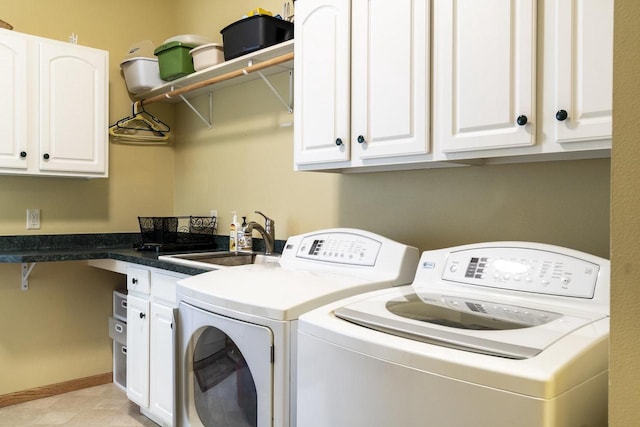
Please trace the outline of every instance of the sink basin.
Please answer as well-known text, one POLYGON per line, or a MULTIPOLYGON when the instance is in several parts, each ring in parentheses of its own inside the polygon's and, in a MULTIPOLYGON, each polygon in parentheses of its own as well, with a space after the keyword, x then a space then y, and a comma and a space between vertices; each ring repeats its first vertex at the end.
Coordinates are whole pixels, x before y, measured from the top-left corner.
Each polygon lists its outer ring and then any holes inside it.
POLYGON ((159 260, 192 267, 210 270, 243 265, 252 264, 277 263, 281 257, 277 255, 268 255, 256 253, 230 252, 226 251, 220 251, 216 252, 210 252, 164 255, 158 257, 159 260))

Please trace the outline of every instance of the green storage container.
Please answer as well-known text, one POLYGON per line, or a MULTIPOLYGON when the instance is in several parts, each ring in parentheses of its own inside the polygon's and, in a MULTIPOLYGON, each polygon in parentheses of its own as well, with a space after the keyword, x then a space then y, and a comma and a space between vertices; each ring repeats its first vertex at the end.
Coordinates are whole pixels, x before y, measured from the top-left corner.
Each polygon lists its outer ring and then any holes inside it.
POLYGON ((167 81, 171 81, 189 74, 195 71, 192 57, 189 52, 197 45, 182 43, 184 42, 174 41, 155 48, 154 53, 158 58, 161 79, 167 81))

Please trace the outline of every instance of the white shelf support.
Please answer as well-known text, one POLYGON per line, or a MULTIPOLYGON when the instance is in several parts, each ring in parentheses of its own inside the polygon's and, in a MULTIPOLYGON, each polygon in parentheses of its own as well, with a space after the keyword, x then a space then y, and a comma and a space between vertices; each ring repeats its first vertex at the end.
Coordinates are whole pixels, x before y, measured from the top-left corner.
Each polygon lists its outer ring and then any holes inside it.
POLYGON ((293 95, 293 71, 289 69, 289 102, 285 101, 284 99, 273 85, 264 75, 261 71, 256 71, 256 72, 273 93, 285 106, 290 114, 293 113, 292 101, 293 95))
POLYGON ((179 96, 184 103, 207 125, 210 130, 213 126, 213 112, 212 114, 213 106, 213 96, 212 92, 209 92, 209 115, 208 119, 203 116, 181 93, 179 96))
POLYGON ((33 263, 23 263, 21 264, 22 268, 21 279, 21 290, 23 291, 27 291, 28 289, 28 278, 36 263, 35 262, 33 263))

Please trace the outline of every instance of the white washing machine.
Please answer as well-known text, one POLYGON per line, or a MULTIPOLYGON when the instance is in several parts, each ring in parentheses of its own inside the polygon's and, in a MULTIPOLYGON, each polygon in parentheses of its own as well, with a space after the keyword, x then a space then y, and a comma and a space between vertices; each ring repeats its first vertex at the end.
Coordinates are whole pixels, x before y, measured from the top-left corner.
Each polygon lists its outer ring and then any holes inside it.
POLYGON ((607 426, 607 408, 610 264, 608 260, 561 247, 523 242, 495 242, 423 252, 413 285, 366 293, 332 303, 301 316, 298 327, 298 427, 428 427, 542 427, 607 426))
POLYGON ((278 263, 234 267, 210 272, 179 281, 177 289, 179 305, 177 320, 177 400, 176 409, 178 426, 233 426, 284 427, 295 424, 295 392, 297 319, 303 313, 330 302, 371 290, 409 284, 413 279, 419 257, 418 250, 369 232, 353 229, 329 229, 289 238, 278 263))

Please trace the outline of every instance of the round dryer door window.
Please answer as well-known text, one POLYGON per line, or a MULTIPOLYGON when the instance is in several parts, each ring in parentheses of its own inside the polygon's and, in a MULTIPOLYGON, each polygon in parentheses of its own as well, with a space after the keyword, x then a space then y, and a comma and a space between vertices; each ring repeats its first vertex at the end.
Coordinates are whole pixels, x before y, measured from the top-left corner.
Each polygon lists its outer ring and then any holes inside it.
POLYGON ((273 373, 272 355, 273 335, 269 328, 203 310, 182 302, 179 308, 178 335, 179 388, 178 413, 178 425, 197 427, 264 427, 272 425, 273 387, 272 381, 273 373))
POLYGON ((256 385, 250 369, 244 357, 233 339, 217 328, 209 327, 200 335, 195 347, 193 357, 193 393, 196 410, 203 424, 207 426, 234 426, 242 427, 257 426, 257 400, 256 385))

